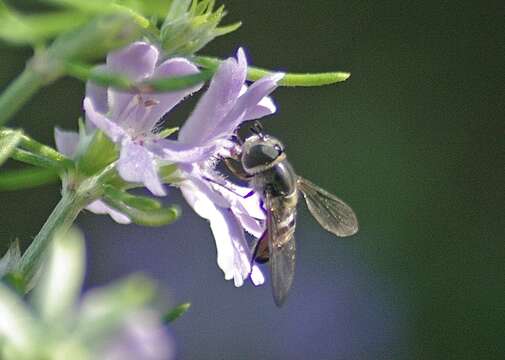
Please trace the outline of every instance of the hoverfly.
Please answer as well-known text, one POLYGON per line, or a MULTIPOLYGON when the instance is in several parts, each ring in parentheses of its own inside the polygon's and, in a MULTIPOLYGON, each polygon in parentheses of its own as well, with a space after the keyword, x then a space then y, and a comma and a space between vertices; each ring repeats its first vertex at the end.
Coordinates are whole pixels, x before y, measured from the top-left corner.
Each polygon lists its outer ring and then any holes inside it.
POLYGON ((283 144, 274 137, 262 133, 262 125, 256 122, 251 129, 253 135, 246 138, 241 145, 241 151, 235 159, 230 158, 224 159, 229 171, 239 178, 249 181, 254 190, 259 193, 263 200, 266 214, 266 231, 258 241, 255 247, 252 260, 259 263, 269 262, 270 268, 273 298, 277 306, 281 307, 286 298, 294 277, 296 250, 294 234, 296 223, 296 209, 300 191, 304 197, 310 212, 323 228, 337 236, 342 237, 350 236, 358 232, 358 220, 353 210, 343 201, 309 181, 297 175, 287 159, 283 144))

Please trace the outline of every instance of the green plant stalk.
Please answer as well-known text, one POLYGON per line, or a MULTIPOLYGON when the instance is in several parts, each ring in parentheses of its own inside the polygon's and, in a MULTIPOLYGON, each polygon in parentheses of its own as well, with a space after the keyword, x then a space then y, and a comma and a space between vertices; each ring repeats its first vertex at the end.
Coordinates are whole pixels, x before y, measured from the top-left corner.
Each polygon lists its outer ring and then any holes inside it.
POLYGON ((45 254, 55 234, 59 230, 64 231, 68 230, 83 207, 86 202, 82 195, 78 191, 64 190, 62 197, 33 241, 21 258, 17 271, 22 277, 27 285, 26 291, 30 290, 33 286, 36 280, 37 272, 45 258, 45 254))
POLYGON ((48 218, 39 232, 21 258, 19 265, 16 272, 20 274, 27 285, 25 291, 29 291, 35 284, 37 279, 38 270, 45 260, 45 255, 50 244, 54 236, 57 231, 67 231, 83 208, 93 201, 99 198, 103 193, 103 184, 118 174, 115 171, 115 163, 112 163, 95 176, 86 179, 79 184, 72 183, 72 177, 67 176, 63 182, 63 186, 62 197, 48 218))
POLYGON ((5 124, 44 84, 43 77, 29 67, 26 67, 22 72, 7 88, 0 96, 0 125, 5 124))

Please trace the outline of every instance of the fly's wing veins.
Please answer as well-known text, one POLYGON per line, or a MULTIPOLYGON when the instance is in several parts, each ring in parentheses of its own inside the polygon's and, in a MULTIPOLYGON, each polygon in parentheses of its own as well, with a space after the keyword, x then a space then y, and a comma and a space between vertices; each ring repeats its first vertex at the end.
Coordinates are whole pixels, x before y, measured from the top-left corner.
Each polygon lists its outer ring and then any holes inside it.
POLYGON ((303 178, 299 177, 297 181, 299 190, 303 193, 305 199, 309 210, 314 217, 324 229, 338 236, 343 237, 354 235, 358 230, 358 220, 352 208, 344 202, 332 194, 303 178))

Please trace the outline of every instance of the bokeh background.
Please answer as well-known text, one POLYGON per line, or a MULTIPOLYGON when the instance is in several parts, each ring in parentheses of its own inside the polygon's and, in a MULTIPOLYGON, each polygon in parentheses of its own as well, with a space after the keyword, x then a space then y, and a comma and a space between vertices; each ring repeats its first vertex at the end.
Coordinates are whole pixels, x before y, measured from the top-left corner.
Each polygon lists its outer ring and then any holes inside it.
MULTIPOLYGON (((116 225, 107 217, 83 213, 77 223, 87 236, 89 256, 88 287, 104 284, 127 273, 143 271, 157 278, 172 304, 190 300, 193 308, 172 326, 180 359, 499 359, 505 358, 504 180, 503 2, 420 1, 227 1, 229 22, 243 20, 242 29, 209 45, 204 53, 228 57, 240 46, 245 46, 252 64, 280 70, 299 71, 345 70, 353 73, 346 83, 322 88, 282 88, 274 93, 280 112, 264 122, 267 130, 284 140, 296 171, 346 200, 357 211, 362 229, 351 239, 337 240, 320 228, 301 205, 297 233, 299 251, 296 279, 287 304, 281 309, 274 307, 268 284, 258 289, 249 284, 238 289, 224 279, 216 264, 215 246, 207 223, 194 215, 174 188, 168 200, 182 205, 184 214, 176 224, 158 229, 116 225)), ((83 83, 67 78, 43 90, 13 120, 40 141, 52 143, 53 125, 75 129, 83 95, 83 83)), ((0 238, 2 248, 18 236, 26 247, 58 200, 59 189, 56 185, 23 192, 0 193, 0 238)), ((0 50, 0 88, 4 88, 24 66, 29 50, 2 46, 0 50)), ((194 99, 174 112, 169 120, 179 124, 194 104, 194 99)))

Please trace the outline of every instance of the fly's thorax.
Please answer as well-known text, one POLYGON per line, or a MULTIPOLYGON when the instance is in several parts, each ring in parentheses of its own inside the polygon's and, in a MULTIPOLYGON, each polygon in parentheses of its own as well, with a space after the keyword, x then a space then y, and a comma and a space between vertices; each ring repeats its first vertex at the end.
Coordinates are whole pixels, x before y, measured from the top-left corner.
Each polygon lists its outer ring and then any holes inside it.
POLYGON ((289 197, 297 201, 297 176, 289 162, 285 158, 284 160, 265 170, 254 175, 252 183, 253 187, 263 193, 267 190, 270 192, 273 197, 289 197))

